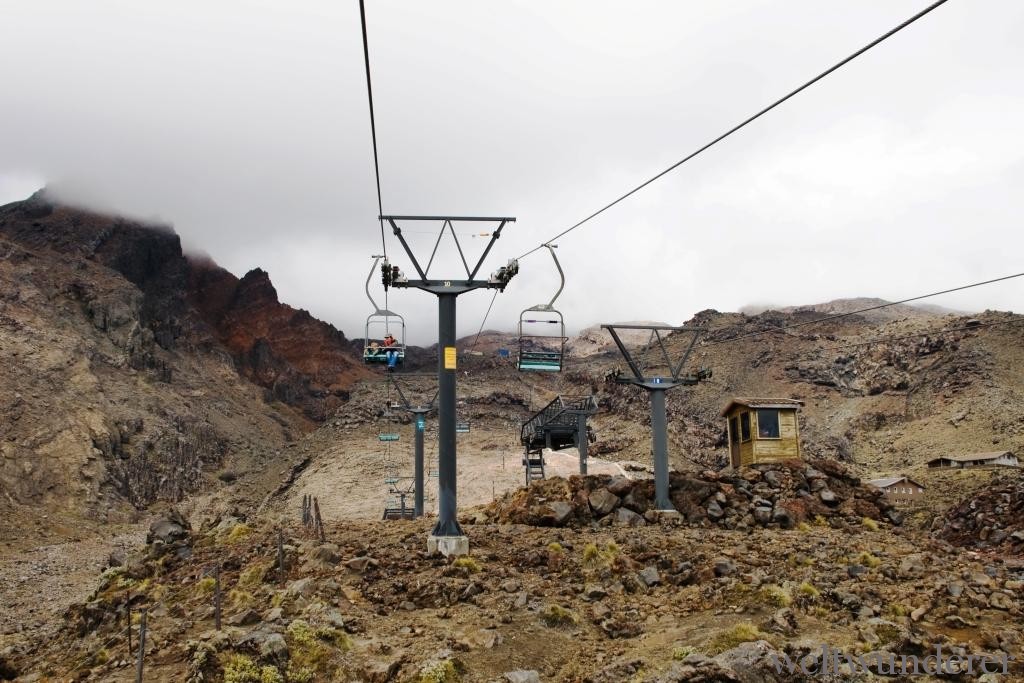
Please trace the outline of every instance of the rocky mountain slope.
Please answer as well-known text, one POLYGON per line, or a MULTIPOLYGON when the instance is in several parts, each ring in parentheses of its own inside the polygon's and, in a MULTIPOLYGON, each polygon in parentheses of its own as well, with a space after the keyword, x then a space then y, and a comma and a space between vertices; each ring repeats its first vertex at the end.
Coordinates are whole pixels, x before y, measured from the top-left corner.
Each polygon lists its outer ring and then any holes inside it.
POLYGON ((367 374, 339 331, 279 302, 266 274, 256 269, 240 280, 207 261, 197 262, 183 255, 178 237, 169 229, 96 214, 55 203, 42 191, 27 200, 0 207, 0 519, 0 535, 11 541, 91 524, 132 520, 140 509, 158 500, 175 501, 212 485, 259 473, 283 448, 344 402, 349 386, 367 374))

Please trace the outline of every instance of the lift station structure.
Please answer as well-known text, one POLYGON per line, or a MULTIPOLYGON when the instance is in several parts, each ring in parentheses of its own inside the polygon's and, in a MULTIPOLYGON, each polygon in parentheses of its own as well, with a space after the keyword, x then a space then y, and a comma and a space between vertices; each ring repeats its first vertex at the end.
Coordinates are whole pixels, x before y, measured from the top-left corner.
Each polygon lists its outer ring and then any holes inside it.
POLYGON ((587 475, 587 457, 588 445, 593 433, 588 427, 587 421, 590 416, 596 413, 598 406, 596 396, 568 397, 559 396, 535 414, 522 425, 520 436, 524 450, 523 463, 525 470, 525 482, 528 487, 530 482, 545 477, 543 453, 543 449, 560 450, 574 445, 578 448, 580 475, 587 475))
POLYGON ((712 376, 710 369, 700 369, 696 374, 683 375, 682 371, 700 336, 707 329, 699 327, 677 327, 658 325, 605 324, 600 326, 608 331, 630 369, 631 377, 620 372, 616 373, 615 381, 621 384, 631 384, 646 390, 650 394, 653 453, 655 476, 655 509, 664 512, 675 512, 669 497, 667 419, 665 394, 668 390, 680 386, 692 386, 712 376), (656 362, 648 367, 645 358, 630 352, 622 341, 619 331, 650 331, 650 338, 646 346, 647 356, 654 354, 656 362), (667 336, 672 334, 693 335, 677 364, 672 361, 665 343, 667 336), (656 375, 649 372, 649 369, 664 368, 668 375, 656 375))
POLYGON ((439 322, 438 355, 438 520, 427 540, 428 553, 439 552, 446 556, 468 554, 469 542, 457 520, 456 395, 457 352, 456 347, 456 302, 459 295, 478 289, 496 289, 503 292, 518 269, 518 264, 514 259, 484 279, 477 278, 483 263, 506 225, 515 221, 515 217, 403 216, 380 216, 381 220, 387 221, 413 265, 418 279, 410 279, 397 267, 386 262, 382 265, 383 287, 416 288, 437 296, 439 322), (403 236, 399 222, 441 222, 441 228, 429 260, 424 269, 403 236), (481 256, 472 268, 468 264, 452 222, 496 223, 497 227, 490 233, 490 239, 481 256), (441 241, 448 230, 455 242, 466 275, 466 279, 444 279, 428 277, 441 241))

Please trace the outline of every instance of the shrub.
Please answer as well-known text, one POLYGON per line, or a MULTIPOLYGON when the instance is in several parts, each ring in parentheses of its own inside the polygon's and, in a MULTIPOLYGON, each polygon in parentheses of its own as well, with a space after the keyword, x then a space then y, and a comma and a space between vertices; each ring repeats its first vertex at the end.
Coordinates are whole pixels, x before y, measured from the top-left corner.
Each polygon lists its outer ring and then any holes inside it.
POLYGON ((878 531, 879 527, 878 522, 868 517, 863 517, 861 521, 864 527, 871 531, 878 531))
POLYGON ((229 532, 225 535, 224 541, 229 544, 235 544, 247 538, 252 532, 252 528, 243 523, 239 523, 231 528, 229 532))
POLYGON ((552 627, 568 626, 577 624, 577 617, 573 612, 556 604, 550 604, 541 611, 540 616, 545 625, 552 627))
POLYGON ((471 573, 477 573, 481 571, 481 566, 473 557, 466 555, 458 558, 453 562, 453 566, 466 569, 471 573))
POLYGON ((891 603, 887 610, 890 616, 894 617, 899 618, 905 617, 908 613, 907 609, 904 605, 896 603, 891 603))
POLYGON ((801 532, 804 533, 811 531, 812 527, 806 522, 801 522, 797 525, 796 529, 801 532))
POLYGON ((254 563, 241 572, 238 579, 237 586, 241 588, 252 589, 259 587, 263 582, 271 566, 266 563, 254 563))
POLYGON ((780 586, 774 585, 768 585, 761 588, 760 594, 765 603, 777 607, 786 607, 792 604, 793 600, 792 596, 788 590, 780 586))
POLYGON ((457 666, 452 660, 446 659, 424 669, 421 673, 419 679, 419 683, 458 683, 461 679, 457 666))
POLYGON ((352 642, 349 636, 343 632, 329 627, 314 628, 305 621, 297 619, 290 623, 286 631, 286 636, 289 646, 289 656, 288 679, 289 683, 303 683, 307 681, 318 680, 316 675, 325 669, 333 654, 330 646, 346 651, 352 648, 352 642))
POLYGON ((804 581, 799 585, 798 590, 799 594, 810 601, 815 601, 821 596, 820 592, 814 585, 807 581, 804 581))
POLYGON ((564 548, 560 543, 556 542, 550 542, 547 547, 549 552, 559 554, 564 552, 564 548))
POLYGON ((229 591, 227 595, 228 604, 237 609, 246 609, 254 607, 256 603, 255 597, 247 591, 235 588, 229 591))
POLYGON ((249 657, 238 654, 230 654, 223 663, 224 674, 223 683, 284 683, 284 679, 279 670, 275 667, 267 665, 260 667, 249 657))
POLYGON ((696 653, 696 649, 690 646, 681 646, 674 649, 672 653, 672 659, 681 661, 692 654, 696 653))
POLYGON ((882 560, 867 551, 862 551, 856 558, 856 562, 870 568, 876 568, 881 565, 882 560))
POLYGON ((709 654, 715 655, 738 646, 743 643, 769 639, 752 622, 744 621, 736 624, 730 629, 720 632, 709 641, 707 649, 709 654))
POLYGON ((195 587, 195 591, 198 596, 207 596, 213 594, 216 584, 216 580, 211 577, 205 577, 196 582, 195 587))
POLYGON ((608 543, 603 551, 595 544, 591 543, 584 547, 583 554, 583 564, 591 568, 604 567, 610 567, 620 555, 620 547, 613 541, 608 543))

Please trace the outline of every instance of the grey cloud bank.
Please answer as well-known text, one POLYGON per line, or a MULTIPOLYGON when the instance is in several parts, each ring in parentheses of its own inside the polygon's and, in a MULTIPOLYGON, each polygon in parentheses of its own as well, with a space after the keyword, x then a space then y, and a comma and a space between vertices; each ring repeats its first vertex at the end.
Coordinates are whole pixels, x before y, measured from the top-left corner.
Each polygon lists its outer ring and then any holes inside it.
MULTIPOLYGON (((1024 7, 1010 1, 975 4, 954 1, 706 154, 559 242, 569 282, 559 302, 572 329, 617 318, 681 321, 704 307, 734 310, 750 302, 809 303, 845 296, 898 298, 1021 271, 1024 87, 1016 72, 1024 57, 1024 7)), ((282 298, 358 336, 369 307, 361 293, 371 254, 380 251, 357 3, 151 3, 3 0, 0 4, 0 202, 21 199, 44 183, 89 206, 172 222, 184 241, 238 274, 258 265, 269 271, 282 298)), ((517 215, 488 262, 491 269, 565 228, 920 9, 921 1, 841 5, 806 1, 783 4, 759 2, 367 3, 385 212, 517 215)), ((545 254, 534 254, 495 306, 487 327, 511 329, 520 309, 548 299, 558 281, 545 254)), ((1013 281, 934 300, 953 309, 1016 308, 1022 284, 1013 281)), ((418 292, 395 292, 388 304, 408 317, 411 342, 435 339, 434 301, 418 292)), ((481 293, 461 299, 459 334, 474 333, 491 297, 481 293)), ((411 270, 389 237, 391 260, 411 270)), ((414 244, 429 248, 431 236, 420 234, 414 244)))

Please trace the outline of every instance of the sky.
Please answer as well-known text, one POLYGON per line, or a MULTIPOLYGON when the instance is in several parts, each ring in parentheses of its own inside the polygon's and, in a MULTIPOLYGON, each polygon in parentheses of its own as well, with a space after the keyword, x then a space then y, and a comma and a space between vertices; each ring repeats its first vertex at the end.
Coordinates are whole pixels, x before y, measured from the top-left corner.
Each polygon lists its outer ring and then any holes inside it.
MULTIPOLYGON (((1024 3, 951 1, 748 127, 557 242, 567 282, 557 303, 571 331, 602 322, 649 319, 679 324, 703 309, 736 310, 747 305, 797 305, 865 295, 893 300, 1024 271, 1024 137, 1019 129, 1024 118, 1024 3)), ((206 253, 238 276, 257 266, 269 272, 281 298, 359 338, 370 307, 362 288, 374 255, 382 252, 357 1, 262 1, 0 0, 0 203, 22 199, 45 184, 74 204, 174 225, 188 251, 206 253)), ((926 0, 797 0, 671 1, 367 0, 367 16, 385 214, 513 216, 483 269, 490 271, 533 248, 712 139, 921 9, 926 0)), ((512 331, 523 308, 548 301, 559 285, 551 259, 543 250, 526 257, 510 287, 497 297, 485 327, 512 331)), ((410 343, 436 341, 436 301, 417 290, 391 290, 387 306, 406 317, 410 343)), ((1024 278, 929 300, 960 310, 1015 309, 1024 292, 1024 278)), ((474 334, 493 295, 481 290, 459 297, 458 334, 474 334)), ((457 255, 446 241, 431 275, 459 278, 457 255)), ((479 253, 487 239, 469 235, 481 226, 456 224, 469 253, 479 253)), ((385 245, 391 261, 411 275, 414 268, 390 234, 385 245)), ((408 225, 412 248, 429 254, 434 236, 408 225)))

